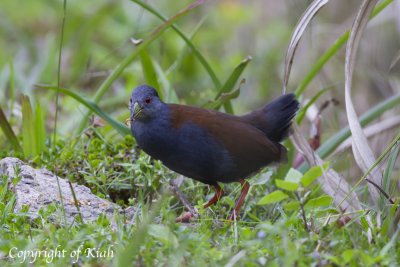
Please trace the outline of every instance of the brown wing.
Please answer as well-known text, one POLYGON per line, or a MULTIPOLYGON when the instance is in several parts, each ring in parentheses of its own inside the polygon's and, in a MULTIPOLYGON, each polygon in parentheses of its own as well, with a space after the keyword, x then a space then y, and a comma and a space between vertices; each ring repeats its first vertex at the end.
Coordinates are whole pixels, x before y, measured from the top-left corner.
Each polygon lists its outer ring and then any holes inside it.
POLYGON ((191 122, 205 129, 218 141, 222 144, 229 153, 234 163, 233 173, 239 173, 246 176, 256 171, 260 168, 272 162, 279 161, 281 156, 281 144, 276 144, 269 140, 263 132, 242 120, 241 118, 216 111, 181 105, 170 104, 169 106, 172 113, 172 118, 174 118, 172 122, 173 127, 179 128, 184 123, 191 122))

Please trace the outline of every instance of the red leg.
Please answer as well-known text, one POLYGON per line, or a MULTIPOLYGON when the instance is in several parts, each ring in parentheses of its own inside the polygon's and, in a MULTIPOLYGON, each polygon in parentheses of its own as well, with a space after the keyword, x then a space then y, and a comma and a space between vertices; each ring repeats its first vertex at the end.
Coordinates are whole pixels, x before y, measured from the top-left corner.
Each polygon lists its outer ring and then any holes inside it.
POLYGON ((235 207, 233 211, 230 216, 229 220, 231 220, 231 221, 238 217, 239 211, 242 205, 249 190, 250 186, 250 184, 246 181, 244 179, 240 179, 239 181, 241 184, 242 188, 240 196, 236 203, 235 207))
POLYGON ((204 208, 207 208, 219 201, 219 200, 222 196, 224 193, 221 187, 217 184, 215 186, 214 184, 215 193, 213 197, 209 200, 209 202, 204 205, 204 208))

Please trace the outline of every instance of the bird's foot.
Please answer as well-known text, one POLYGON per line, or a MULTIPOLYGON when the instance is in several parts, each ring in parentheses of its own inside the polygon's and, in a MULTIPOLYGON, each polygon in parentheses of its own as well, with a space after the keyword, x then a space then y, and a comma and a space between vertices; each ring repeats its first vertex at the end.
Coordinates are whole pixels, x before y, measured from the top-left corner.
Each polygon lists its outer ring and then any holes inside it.
POLYGON ((194 214, 191 212, 186 212, 180 216, 176 218, 175 222, 180 223, 190 223, 190 220, 193 218, 197 218, 198 216, 198 214, 194 213, 194 214))

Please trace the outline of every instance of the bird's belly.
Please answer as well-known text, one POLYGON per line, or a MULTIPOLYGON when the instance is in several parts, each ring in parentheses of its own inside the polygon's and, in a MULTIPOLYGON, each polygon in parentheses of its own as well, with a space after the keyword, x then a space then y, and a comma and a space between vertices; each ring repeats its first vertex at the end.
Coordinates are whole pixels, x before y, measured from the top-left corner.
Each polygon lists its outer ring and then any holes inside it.
POLYGON ((170 127, 156 131, 147 131, 140 134, 134 134, 138 144, 146 153, 153 157, 162 161, 165 166, 174 171, 183 175, 202 182, 210 184, 215 184, 223 176, 225 172, 233 167, 229 154, 220 143, 215 140, 209 133, 196 125, 188 123, 176 129, 170 127))

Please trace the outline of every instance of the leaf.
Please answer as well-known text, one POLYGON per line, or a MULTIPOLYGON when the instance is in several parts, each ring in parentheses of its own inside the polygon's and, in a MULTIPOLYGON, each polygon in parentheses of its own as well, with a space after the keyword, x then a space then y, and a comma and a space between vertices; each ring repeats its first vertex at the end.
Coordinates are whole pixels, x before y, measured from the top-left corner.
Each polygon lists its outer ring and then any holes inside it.
POLYGON ((175 91, 167 77, 167 75, 161 67, 157 62, 154 62, 154 67, 160 82, 162 85, 162 87, 166 93, 166 94, 164 97, 164 101, 168 103, 170 102, 174 102, 175 103, 179 101, 178 97, 175 91))
POLYGON ((287 198, 289 196, 280 190, 276 190, 272 192, 261 198, 257 204, 258 205, 263 205, 270 204, 274 203, 279 202, 287 198))
POLYGON ((130 129, 120 122, 116 120, 111 117, 105 112, 100 108, 95 103, 91 101, 86 99, 77 93, 73 91, 69 90, 65 88, 59 88, 55 86, 47 85, 35 85, 39 88, 51 90, 58 91, 67 95, 71 97, 80 103, 84 105, 93 112, 109 123, 110 125, 122 135, 124 136, 130 134, 130 129))
POLYGON ((331 205, 333 201, 333 199, 332 197, 327 195, 324 195, 322 196, 308 200, 306 204, 305 203, 305 208, 313 208, 327 206, 331 205))
POLYGON ((389 68, 389 72, 391 71, 400 60, 400 50, 399 50, 394 57, 391 63, 389 68))
POLYGON ((276 186, 279 188, 290 191, 296 191, 298 187, 298 183, 291 182, 283 180, 276 179, 275 182, 276 186))
POLYGON ((296 121, 299 125, 301 123, 305 116, 307 112, 307 111, 310 107, 313 104, 325 93, 334 88, 335 87, 331 86, 321 90, 311 98, 303 108, 301 108, 301 109, 296 116, 296 121))
POLYGON ((35 112, 35 129, 36 145, 37 153, 42 152, 45 147, 46 135, 44 118, 42 109, 38 100, 36 105, 35 112))
MULTIPOLYGON (((375 156, 373 153, 363 132, 353 105, 351 98, 352 79, 357 51, 363 33, 374 7, 379 0, 364 0, 358 12, 351 30, 349 40, 347 44, 346 51, 345 74, 345 96, 346 110, 350 131, 351 129, 353 144, 353 151, 356 162, 362 171, 366 172, 370 166, 372 166, 375 161, 375 156)), ((374 204, 379 200, 379 193, 373 185, 368 184, 369 191, 374 204)), ((379 185, 381 174, 377 168, 371 171, 370 179, 379 185)))
POLYGON ((289 211, 298 210, 300 206, 300 202, 298 201, 293 201, 283 204, 283 208, 287 211, 289 211))
POLYGON ((287 86, 289 78, 292 65, 295 52, 301 38, 306 28, 312 19, 316 14, 329 0, 314 0, 308 7, 304 13, 301 16, 293 32, 287 51, 285 59, 284 81, 283 84, 283 93, 286 93, 287 89, 287 86))
POLYGON ((297 170, 293 168, 291 168, 286 175, 284 180, 287 181, 297 183, 299 183, 303 175, 302 173, 297 170))
POLYGON ((33 156, 37 154, 36 143, 34 114, 33 113, 30 101, 28 96, 24 95, 21 95, 22 117, 22 125, 23 147, 24 155, 27 156, 33 156))
POLYGON ((8 141, 11 145, 16 151, 21 151, 22 153, 22 147, 21 147, 17 137, 16 136, 4 113, 1 107, 0 108, 0 127, 3 131, 8 141))
MULTIPOLYGON (((222 95, 225 93, 228 93, 232 91, 237 82, 240 77, 240 76, 248 64, 252 59, 249 55, 235 68, 229 77, 219 91, 216 96, 215 99, 216 101, 222 95)), ((229 113, 233 113, 233 110, 229 101, 224 104, 225 111, 229 113)))
POLYGON ((158 224, 151 224, 148 230, 148 234, 152 236, 166 245, 171 245, 175 248, 179 247, 178 246, 178 240, 176 236, 171 232, 170 228, 164 225, 158 224))
POLYGON ((244 79, 243 79, 240 84, 238 89, 228 93, 224 93, 216 100, 205 104, 203 107, 210 109, 218 110, 221 106, 228 102, 229 100, 234 99, 238 97, 240 93, 240 85, 244 83, 244 79))
POLYGON ((163 99, 163 96, 162 91, 159 85, 158 80, 156 73, 156 72, 152 59, 149 54, 146 48, 140 53, 140 57, 142 66, 143 73, 147 84, 152 87, 156 89, 160 97, 160 99, 163 99))
POLYGON ((252 179, 249 181, 251 185, 251 186, 256 185, 266 184, 270 179, 273 173, 271 170, 267 170, 269 171, 260 174, 257 179, 252 179))
POLYGON ((344 251, 343 250, 342 257, 344 261, 343 263, 346 264, 352 260, 355 256, 354 250, 350 249, 348 249, 344 251))
POLYGON ((322 167, 318 165, 311 168, 305 173, 301 179, 301 182, 304 187, 306 187, 309 185, 324 173, 322 172, 327 169, 328 165, 329 165, 328 162, 325 162, 322 167))
POLYGON ((395 185, 396 181, 394 178, 393 183, 391 186, 389 183, 390 180, 393 174, 392 174, 396 164, 397 158, 399 157, 400 153, 400 147, 399 145, 397 146, 392 148, 391 153, 388 160, 384 173, 383 180, 383 187, 386 192, 389 192, 389 196, 393 194, 396 187, 395 185), (390 192, 390 191, 392 187, 393 192, 390 192))

